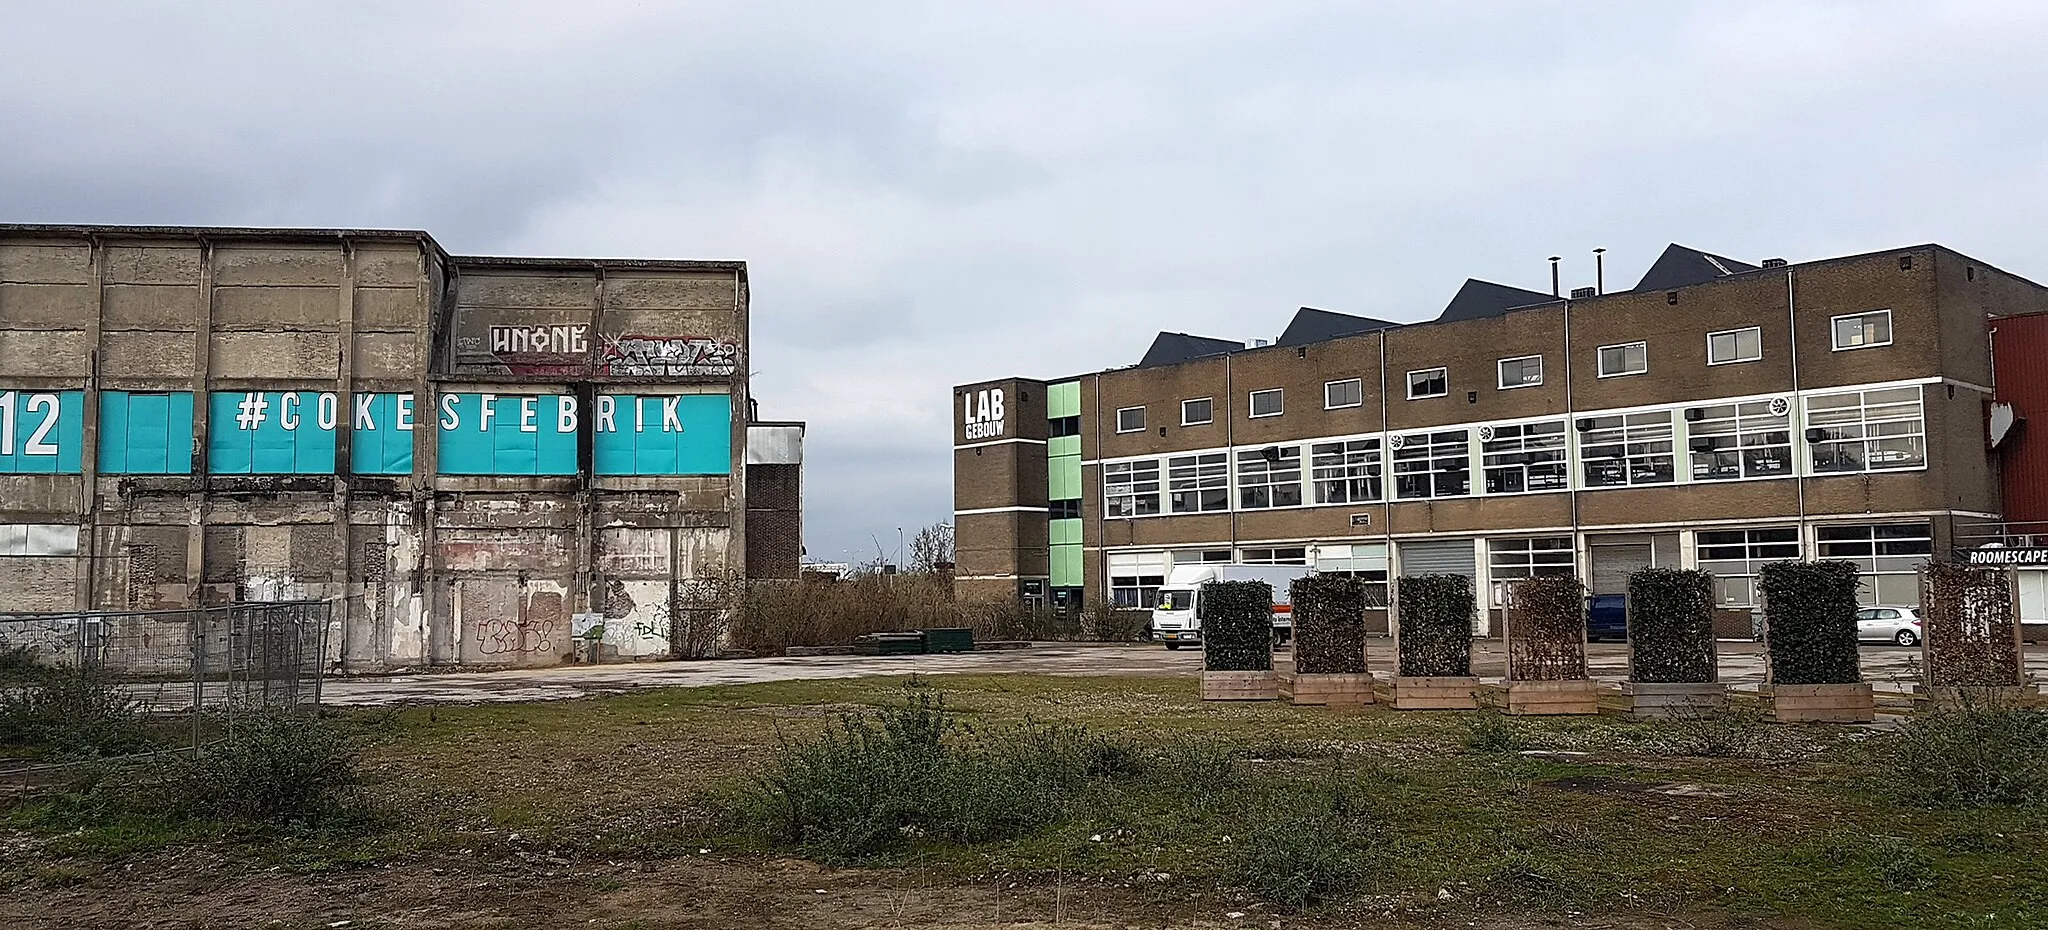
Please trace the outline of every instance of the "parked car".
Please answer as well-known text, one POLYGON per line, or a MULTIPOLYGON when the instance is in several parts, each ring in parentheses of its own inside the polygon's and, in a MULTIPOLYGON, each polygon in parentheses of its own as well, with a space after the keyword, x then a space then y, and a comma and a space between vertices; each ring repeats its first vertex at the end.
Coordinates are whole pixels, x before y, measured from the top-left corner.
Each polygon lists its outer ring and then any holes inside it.
POLYGON ((1628 635, 1626 619, 1626 595, 1616 594, 1605 594, 1591 596, 1588 601, 1587 622, 1587 640, 1596 642, 1605 639, 1626 640, 1628 635))
POLYGON ((1889 642, 1901 646, 1918 646, 1923 639, 1922 622, 1915 607, 1880 605, 1859 610, 1857 617, 1858 639, 1865 642, 1889 642))

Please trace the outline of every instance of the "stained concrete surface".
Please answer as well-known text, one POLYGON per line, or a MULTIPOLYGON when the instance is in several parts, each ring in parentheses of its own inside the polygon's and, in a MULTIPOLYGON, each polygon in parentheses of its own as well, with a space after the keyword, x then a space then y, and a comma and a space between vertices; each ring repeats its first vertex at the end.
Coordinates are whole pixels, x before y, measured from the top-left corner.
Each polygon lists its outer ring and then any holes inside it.
MULTIPOLYGON (((1079 676, 1194 677, 1201 669, 1201 652, 1195 649, 1169 650, 1157 645, 1037 644, 1027 649, 903 657, 836 656, 647 662, 591 666, 585 665, 327 679, 323 687, 324 702, 344 706, 380 706, 557 700, 659 687, 692 687, 877 676, 1016 673, 1079 676)), ((1862 649, 1863 676, 1881 691, 1906 692, 1919 672, 1920 649, 1865 645, 1862 649)), ((1722 679, 1738 690, 1757 690, 1764 677, 1764 657, 1756 643, 1722 642, 1720 666, 1722 679)), ((1588 647, 1590 672, 1606 688, 1616 688, 1627 675, 1626 645, 1602 642, 1588 647)), ((1498 641, 1475 643, 1474 670, 1483 678, 1499 679, 1504 673, 1504 654, 1498 641)), ((1368 648, 1371 668, 1383 677, 1392 673, 1391 642, 1376 639, 1368 648)), ((2027 652, 2027 666, 2034 681, 2048 679, 2048 646, 2034 645, 2027 652)), ((1276 657, 1283 667, 1290 657, 1284 648, 1276 657)))

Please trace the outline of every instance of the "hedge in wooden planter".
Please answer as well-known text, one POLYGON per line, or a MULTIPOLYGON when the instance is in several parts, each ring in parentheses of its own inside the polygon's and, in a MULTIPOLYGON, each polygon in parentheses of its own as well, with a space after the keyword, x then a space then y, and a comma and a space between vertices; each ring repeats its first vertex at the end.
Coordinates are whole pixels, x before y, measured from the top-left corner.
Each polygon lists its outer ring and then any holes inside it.
POLYGON ((1931 563, 1920 570, 1922 632, 1924 639, 1924 683, 1928 695, 1939 702, 1962 701, 1966 692, 1980 700, 2017 699, 2024 680, 2013 576, 2004 568, 1977 568, 1951 563, 1931 563))
POLYGON ((1679 716, 1726 706, 1726 686, 1718 681, 1716 640, 1712 626, 1714 604, 1712 575, 1704 571, 1651 568, 1630 575, 1627 601, 1631 675, 1622 690, 1632 714, 1639 716, 1679 716))
POLYGON ((1368 584, 1356 578, 1323 575, 1298 578, 1291 585, 1293 632, 1293 670, 1279 681, 1282 696, 1298 705, 1352 705, 1374 703, 1373 678, 1366 665, 1364 613, 1367 601, 1368 584))
POLYGON ((1504 613, 1508 680, 1508 711, 1514 714, 1589 714, 1598 712, 1595 685, 1587 679, 1585 649, 1585 588, 1574 576, 1541 576, 1510 581, 1504 613))
POLYGON ((1471 631, 1475 602, 1472 580, 1466 576, 1451 574, 1426 574, 1400 578, 1397 583, 1397 642, 1399 674, 1405 677, 1460 677, 1470 675, 1471 631))
POLYGON ((1199 598, 1205 652, 1201 694, 1204 700, 1270 700, 1278 698, 1277 678, 1272 668, 1272 586, 1261 581, 1221 581, 1204 583, 1199 598))
POLYGON ((1458 574, 1426 574, 1398 579, 1396 597, 1398 670, 1394 691, 1396 709, 1468 709, 1476 707, 1476 680, 1470 673, 1471 629, 1475 603, 1472 579, 1458 574))
POLYGON ((1780 562, 1763 565, 1757 582, 1765 600, 1766 641, 1775 714, 1780 721, 1858 722, 1875 719, 1870 685, 1861 682, 1857 643, 1857 627, 1859 568, 1853 561, 1832 560, 1812 562, 1780 562))
POLYGON ((1293 581, 1291 587, 1295 671, 1299 674, 1362 674, 1367 672, 1364 616, 1367 583, 1356 578, 1322 575, 1302 577, 1293 581))

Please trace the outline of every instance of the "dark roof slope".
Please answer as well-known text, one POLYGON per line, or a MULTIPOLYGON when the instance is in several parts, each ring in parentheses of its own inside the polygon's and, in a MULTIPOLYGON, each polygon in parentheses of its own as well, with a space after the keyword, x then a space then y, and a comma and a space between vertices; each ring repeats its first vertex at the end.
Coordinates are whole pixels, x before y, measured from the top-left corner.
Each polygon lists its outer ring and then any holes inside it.
POLYGON ((1759 266, 1671 243, 1637 283, 1635 290, 1669 290, 1702 283, 1740 272, 1757 270, 1759 266))
POLYGON ((1511 309, 1556 301, 1558 298, 1548 294, 1475 279, 1468 279, 1439 316, 1435 322, 1451 322, 1500 315, 1511 309))
POLYGON ((1156 337, 1152 345, 1138 365, 1141 369, 1169 365, 1203 357, 1223 354, 1243 347, 1242 343, 1231 340, 1197 336, 1181 333, 1161 331, 1156 337))
POLYGON ((1387 321, 1301 306, 1277 341, 1278 346, 1298 346, 1395 327, 1400 324, 1387 321))

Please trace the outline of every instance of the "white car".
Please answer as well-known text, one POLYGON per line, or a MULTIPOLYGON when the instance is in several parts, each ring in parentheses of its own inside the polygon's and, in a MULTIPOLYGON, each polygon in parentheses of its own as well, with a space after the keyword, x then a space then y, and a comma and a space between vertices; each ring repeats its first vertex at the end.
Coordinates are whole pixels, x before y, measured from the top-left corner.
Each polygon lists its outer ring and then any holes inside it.
POLYGON ((1858 640, 1865 642, 1886 642, 1908 647, 1919 645, 1923 640, 1922 623, 1916 608, 1907 606, 1876 606, 1859 610, 1857 616, 1858 640))

